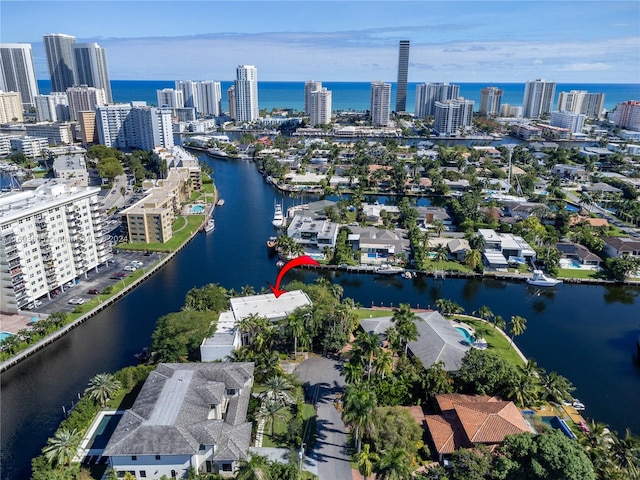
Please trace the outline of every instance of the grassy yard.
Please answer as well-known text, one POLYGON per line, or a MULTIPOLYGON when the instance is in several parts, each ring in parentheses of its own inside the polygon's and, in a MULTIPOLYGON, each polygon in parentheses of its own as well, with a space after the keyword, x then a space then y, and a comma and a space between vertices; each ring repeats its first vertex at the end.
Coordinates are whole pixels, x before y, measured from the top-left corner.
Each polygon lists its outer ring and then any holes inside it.
POLYGON ((195 190, 191 192, 190 201, 193 202, 194 202, 200 198, 202 194, 201 192, 195 190))
POLYGON ((592 270, 574 269, 558 269, 558 273, 557 277, 562 278, 572 278, 591 279, 606 278, 602 273, 597 271, 592 270))
POLYGON ((210 194, 214 194, 215 192, 215 187, 214 183, 203 183, 201 191, 202 191, 202 193, 210 194))
POLYGON ((172 227, 174 233, 172 238, 164 243, 124 243, 118 244, 116 248, 125 250, 170 252, 175 250, 184 244, 191 234, 199 229, 205 219, 205 215, 188 215, 185 222, 185 217, 180 217, 176 219, 172 227))
MULTIPOLYGON (((285 437, 290 416, 284 419, 276 421, 275 425, 273 429, 274 433, 272 438, 271 431, 271 425, 267 423, 267 428, 265 428, 263 439, 263 447, 280 447, 285 448, 289 446, 285 443, 285 437)), ((314 406, 310 404, 303 404, 302 415, 303 413, 303 432, 306 432, 303 442, 307 445, 308 448, 312 448, 315 442, 316 432, 316 414, 314 406)))
POLYGON ((425 270, 430 271, 440 270, 449 271, 472 272, 470 268, 463 264, 456 261, 444 261, 436 262, 430 259, 425 262, 425 270))
POLYGON ((524 364, 521 358, 518 354, 512 347, 509 339, 504 337, 499 330, 493 328, 491 324, 478 319, 473 319, 462 316, 453 316, 452 319, 456 320, 469 325, 475 328, 481 328, 487 331, 484 337, 488 344, 489 345, 487 350, 492 352, 504 359, 515 365, 522 365, 524 364))
POLYGON ((356 314, 358 315, 358 319, 373 318, 385 317, 394 315, 392 310, 382 310, 362 308, 356 310, 356 314))

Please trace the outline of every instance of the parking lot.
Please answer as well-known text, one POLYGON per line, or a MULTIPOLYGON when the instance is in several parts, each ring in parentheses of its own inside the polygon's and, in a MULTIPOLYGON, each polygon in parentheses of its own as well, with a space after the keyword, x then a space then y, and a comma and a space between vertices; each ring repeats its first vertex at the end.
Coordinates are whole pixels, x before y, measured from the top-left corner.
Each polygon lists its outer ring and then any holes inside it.
POLYGON ((76 281, 75 286, 59 288, 60 293, 49 299, 45 297, 38 299, 43 303, 31 311, 48 314, 59 311, 70 312, 79 304, 79 299, 87 301, 96 296, 88 291, 97 291, 101 292, 107 287, 122 280, 116 276, 135 261, 143 263, 139 268, 145 270, 161 259, 165 254, 154 252, 149 253, 119 250, 118 254, 114 252, 113 259, 109 261, 109 265, 98 267, 98 273, 95 268, 88 271, 86 277, 83 273, 76 281), (72 299, 76 303, 69 303, 72 299))

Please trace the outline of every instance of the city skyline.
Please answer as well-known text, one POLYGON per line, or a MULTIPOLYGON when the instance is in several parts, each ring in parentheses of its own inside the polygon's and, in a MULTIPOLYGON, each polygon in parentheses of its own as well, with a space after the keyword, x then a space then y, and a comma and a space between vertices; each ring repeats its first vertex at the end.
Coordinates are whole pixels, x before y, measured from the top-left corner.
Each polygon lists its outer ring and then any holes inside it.
POLYGON ((73 35, 79 43, 98 42, 108 53, 110 78, 117 80, 209 79, 226 81, 233 79, 237 64, 255 64, 263 81, 303 81, 313 77, 328 81, 395 81, 397 76, 398 42, 403 39, 411 41, 408 82, 523 82, 542 77, 558 82, 611 83, 640 83, 640 34, 637 2, 564 1, 484 2, 429 2, 429 8, 423 8, 424 2, 399 2, 371 1, 322 2, 328 15, 317 15, 317 5, 304 2, 188 1, 81 2, 41 2, 3 0, 0 23, 1 43, 32 43, 37 79, 48 79, 42 36, 55 32, 73 35), (172 8, 179 11, 167 26, 166 11, 172 8))

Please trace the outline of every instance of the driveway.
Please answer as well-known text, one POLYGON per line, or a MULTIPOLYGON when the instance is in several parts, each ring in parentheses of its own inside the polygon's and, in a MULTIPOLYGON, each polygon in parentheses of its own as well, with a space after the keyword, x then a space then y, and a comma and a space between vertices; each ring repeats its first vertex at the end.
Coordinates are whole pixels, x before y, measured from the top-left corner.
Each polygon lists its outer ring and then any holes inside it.
POLYGON ((322 357, 320 358, 312 358, 304 362, 297 367, 295 373, 305 384, 305 392, 307 399, 315 404, 317 413, 317 440, 313 451, 308 454, 317 464, 318 476, 320 480, 347 480, 353 478, 347 450, 347 442, 344 423, 342 421, 340 412, 334 406, 335 394, 343 392, 344 380, 339 370, 339 362, 322 357))

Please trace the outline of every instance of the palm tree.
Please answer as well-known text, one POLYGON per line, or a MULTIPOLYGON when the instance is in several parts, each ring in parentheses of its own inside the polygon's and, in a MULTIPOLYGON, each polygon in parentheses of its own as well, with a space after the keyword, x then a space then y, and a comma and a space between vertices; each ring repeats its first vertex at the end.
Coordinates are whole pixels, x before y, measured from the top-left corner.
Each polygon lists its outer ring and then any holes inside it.
POLYGON ((284 402, 273 398, 265 398, 262 403, 256 415, 257 420, 265 422, 265 427, 270 424, 271 428, 271 438, 274 439, 275 427, 276 422, 285 420, 289 415, 289 411, 284 402))
POLYGON ((433 228, 437 236, 440 237, 440 236, 445 229, 445 227, 444 223, 440 220, 434 220, 432 223, 433 228))
POLYGON ((289 335, 293 337, 294 341, 294 359, 297 358, 297 354, 298 338, 304 335, 305 331, 304 318, 302 315, 302 313, 296 310, 291 314, 286 317, 282 320, 285 332, 289 335))
POLYGON ((539 386, 532 376, 520 373, 511 383, 506 396, 514 401, 518 407, 523 408, 526 406, 532 406, 537 402, 539 394, 539 386))
POLYGON ((526 324, 527 320, 523 317, 516 315, 511 317, 510 330, 512 343, 514 336, 518 336, 522 334, 526 329, 526 324))
POLYGON ((90 380, 89 384, 84 393, 89 396, 89 398, 96 400, 101 404, 102 408, 105 408, 107 403, 121 387, 120 381, 119 383, 112 374, 102 373, 96 375, 90 380))
POLYGON ((405 348, 405 355, 407 355, 408 349, 408 342, 418 339, 418 333, 416 323, 417 316, 412 312, 409 304, 401 304, 398 309, 395 309, 392 319, 396 326, 400 339, 404 344, 405 348))
POLYGON ((482 263, 482 255, 479 249, 469 249, 465 254, 465 263, 470 269, 475 271, 482 263))
POLYGON ((387 328, 385 332, 385 336, 388 348, 389 348, 394 352, 398 353, 401 347, 401 342, 399 333, 395 327, 392 326, 387 328))
POLYGON ((373 414, 376 407, 376 398, 374 393, 363 386, 348 385, 345 389, 344 400, 344 419, 346 424, 350 425, 354 431, 354 435, 358 454, 361 450, 361 441, 363 433, 370 433, 373 429, 373 414))
POLYGON ((614 464, 629 475, 629 478, 636 479, 640 478, 640 440, 631 434, 630 430, 626 429, 625 437, 621 439, 616 436, 612 435, 613 441, 611 445, 611 459, 614 464))
POLYGON ((364 476, 364 480, 367 480, 369 476, 373 473, 374 464, 378 462, 380 458, 378 454, 370 451, 370 444, 364 444, 361 452, 358 453, 355 458, 358 465, 358 469, 360 474, 364 476))
POLYGON ((236 476, 236 480, 267 480, 269 477, 269 462, 267 457, 251 453, 249 459, 244 459, 240 461, 238 470, 236 476))
POLYGON ((269 378, 265 383, 266 390, 260 393, 260 398, 264 400, 269 399, 280 401, 285 404, 291 404, 295 402, 289 393, 293 390, 293 386, 289 380, 283 376, 276 375, 276 376, 269 378))
POLYGON ((469 239, 469 244, 471 249, 475 249, 476 250, 481 251, 484 249, 485 243, 485 238, 481 235, 475 235, 470 238, 469 239))
POLYGON ((358 332, 355 343, 356 343, 356 349, 360 350, 361 356, 367 360, 368 365, 367 370, 368 381, 370 378, 372 367, 373 359, 377 356, 381 349, 380 344, 380 338, 376 334, 368 332, 358 332))
POLYGON ((344 363, 342 373, 347 383, 356 385, 361 383, 364 375, 364 368, 362 364, 356 361, 349 361, 349 362, 344 363))
POLYGON ((44 456, 51 465, 66 465, 70 466, 73 459, 77 451, 81 438, 80 433, 75 429, 70 431, 67 429, 61 429, 56 432, 54 436, 48 439, 47 444, 43 449, 44 456))
POLYGON ((447 247, 442 244, 437 246, 434 250, 435 255, 434 255, 433 259, 436 263, 437 266, 439 266, 439 263, 448 259, 447 251, 447 247))
POLYGON ((400 448, 395 448, 383 452, 383 455, 376 467, 376 480, 409 480, 411 477, 411 470, 407 450, 400 448))
POLYGON ((541 385, 545 394, 545 399, 553 402, 560 403, 565 400, 571 398, 571 394, 575 388, 569 380, 555 372, 552 372, 547 375, 542 377, 541 381, 541 385))
POLYGON ((380 352, 374 361, 373 367, 377 374, 381 375, 383 379, 389 375, 393 372, 393 356, 391 352, 385 350, 380 352))
POLYGON ((484 305, 482 306, 481 306, 477 313, 479 317, 486 321, 490 321, 494 316, 493 312, 491 310, 488 306, 484 305))

